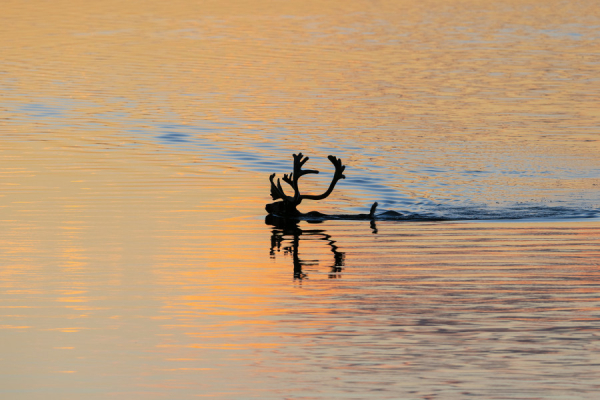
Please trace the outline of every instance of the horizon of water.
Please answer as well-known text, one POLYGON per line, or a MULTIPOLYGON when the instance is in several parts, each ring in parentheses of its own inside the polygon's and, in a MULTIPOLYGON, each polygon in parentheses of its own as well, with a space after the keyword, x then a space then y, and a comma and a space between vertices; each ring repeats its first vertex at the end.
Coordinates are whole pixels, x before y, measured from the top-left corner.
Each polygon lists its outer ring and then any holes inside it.
POLYGON ((304 2, 185 1, 20 2, 10 0, 0 16, 0 117, 0 395, 13 399, 188 399, 200 397, 281 399, 376 398, 594 399, 599 388, 600 269, 600 115, 599 111, 600 17, 595 2, 529 1, 486 2, 471 0, 304 2), (366 213, 376 200, 380 211, 402 212, 404 221, 273 221, 265 218, 270 174, 291 173, 293 153, 311 157, 305 167, 322 172, 300 179, 302 193, 320 193, 328 186, 333 172, 327 154, 342 158, 346 176, 326 200, 302 203, 299 209, 337 215, 366 213))

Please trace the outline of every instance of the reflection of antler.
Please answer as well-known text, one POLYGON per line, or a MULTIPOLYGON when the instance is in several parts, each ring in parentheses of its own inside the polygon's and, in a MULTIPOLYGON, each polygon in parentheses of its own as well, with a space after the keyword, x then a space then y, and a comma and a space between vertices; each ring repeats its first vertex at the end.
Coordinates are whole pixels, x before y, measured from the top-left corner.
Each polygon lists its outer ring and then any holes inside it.
POLYGON ((320 200, 329 196, 340 179, 345 179, 344 171, 345 167, 340 159, 330 155, 328 158, 335 167, 335 173, 328 189, 322 195, 301 195, 298 185, 298 180, 303 176, 307 174, 319 174, 318 170, 303 170, 302 167, 309 159, 309 157, 304 157, 302 153, 293 155, 294 161, 293 172, 288 175, 284 173, 283 181, 289 184, 295 192, 293 197, 286 195, 281 185, 280 179, 277 179, 276 185, 274 181, 275 174, 270 175, 271 189, 271 197, 275 200, 281 199, 283 202, 278 202, 267 205, 267 212, 285 215, 291 215, 298 214, 296 208, 304 199, 315 200, 320 200))

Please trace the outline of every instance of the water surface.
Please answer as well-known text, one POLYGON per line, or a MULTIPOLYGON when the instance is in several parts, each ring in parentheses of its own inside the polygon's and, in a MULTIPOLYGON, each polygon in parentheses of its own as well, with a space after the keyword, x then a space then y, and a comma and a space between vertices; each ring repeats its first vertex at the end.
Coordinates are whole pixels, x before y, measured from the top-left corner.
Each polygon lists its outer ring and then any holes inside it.
POLYGON ((366 2, 181 2, 7 2, 0 17, 0 90, 0 391, 5 398, 28 399, 348 398, 433 399, 462 398, 593 399, 600 388, 599 361, 600 149, 598 102, 600 18, 595 2, 482 2, 478 1, 366 2), (366 213, 374 200, 382 211, 392 210, 432 221, 331 221, 281 226, 266 224, 264 206, 269 200, 268 174, 290 172, 293 152, 311 156, 307 166, 323 173, 302 178, 301 187, 314 194, 328 186, 332 170, 327 154, 343 158, 347 176, 326 201, 302 203, 301 209, 333 213, 366 213))

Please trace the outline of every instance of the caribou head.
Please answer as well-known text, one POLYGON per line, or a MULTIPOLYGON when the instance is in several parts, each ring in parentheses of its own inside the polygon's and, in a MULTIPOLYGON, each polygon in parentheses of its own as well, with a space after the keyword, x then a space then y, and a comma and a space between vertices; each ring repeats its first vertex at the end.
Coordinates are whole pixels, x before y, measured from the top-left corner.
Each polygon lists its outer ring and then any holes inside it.
POLYGON ((303 176, 307 174, 319 174, 318 170, 303 170, 302 167, 309 159, 309 157, 304 157, 302 153, 293 155, 294 161, 293 172, 289 174, 284 174, 283 181, 290 185, 294 192, 293 196, 287 196, 283 190, 279 177, 276 184, 274 180, 276 174, 270 175, 271 189, 271 196, 273 200, 281 200, 266 205, 266 211, 270 214, 286 217, 294 217, 302 214, 297 210, 297 206, 305 199, 312 200, 319 200, 327 198, 333 190, 337 182, 341 179, 345 179, 344 171, 345 167, 342 163, 342 161, 334 156, 329 155, 328 158, 335 168, 335 172, 329 187, 324 193, 319 195, 301 194, 298 185, 298 180, 303 176))

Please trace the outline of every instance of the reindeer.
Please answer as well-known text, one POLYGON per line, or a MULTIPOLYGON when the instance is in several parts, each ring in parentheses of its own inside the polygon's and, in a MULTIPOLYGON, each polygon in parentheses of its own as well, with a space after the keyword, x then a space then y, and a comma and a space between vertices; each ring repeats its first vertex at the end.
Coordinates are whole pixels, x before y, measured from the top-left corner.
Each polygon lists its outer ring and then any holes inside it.
POLYGON ((335 168, 334 176, 327 190, 323 193, 319 195, 301 194, 298 185, 298 180, 303 176, 307 174, 319 174, 318 170, 303 170, 302 167, 310 159, 301 153, 293 155, 294 163, 293 168, 293 172, 289 174, 284 174, 283 181, 290 185, 294 191, 294 196, 287 196, 283 189, 279 178, 274 183, 275 173, 270 175, 271 189, 271 196, 273 200, 281 200, 266 205, 266 210, 269 214, 277 217, 297 219, 301 217, 311 219, 350 219, 373 220, 375 217, 375 211, 378 204, 376 201, 372 206, 369 214, 347 215, 326 215, 315 211, 305 214, 298 211, 297 207, 304 199, 313 200, 319 200, 327 198, 332 192, 337 182, 341 179, 345 179, 344 171, 345 167, 340 159, 329 154, 328 158, 335 168))

